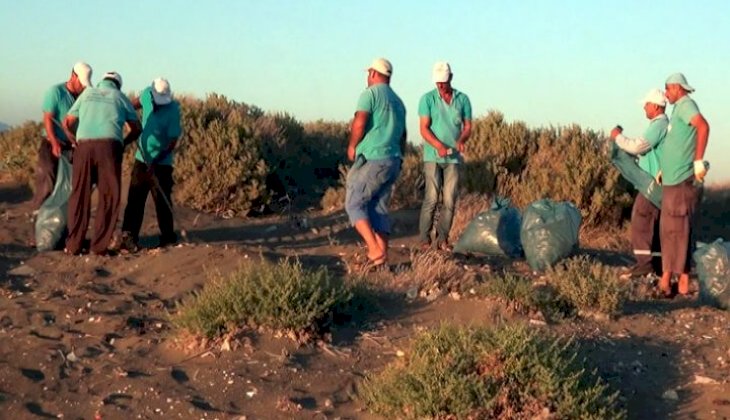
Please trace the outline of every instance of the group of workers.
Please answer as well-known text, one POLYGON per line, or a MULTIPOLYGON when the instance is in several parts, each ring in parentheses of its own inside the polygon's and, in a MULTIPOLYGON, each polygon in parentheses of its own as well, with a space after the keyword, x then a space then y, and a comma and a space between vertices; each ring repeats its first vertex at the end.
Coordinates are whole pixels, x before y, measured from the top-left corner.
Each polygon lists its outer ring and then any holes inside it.
POLYGON ((115 72, 106 72, 96 87, 91 84, 92 69, 87 63, 79 62, 74 65, 67 81, 53 86, 47 91, 43 103, 43 128, 38 155, 33 203, 36 209, 41 207, 54 189, 59 158, 70 158, 72 166, 71 194, 68 203, 68 234, 65 241, 65 252, 76 255, 86 251, 100 256, 116 251, 110 249, 121 205, 121 169, 124 147, 137 141, 137 147, 122 228, 121 248, 134 251, 137 247, 146 199, 150 191, 154 199, 160 232, 160 245, 175 243, 178 239, 174 231, 171 198, 172 185, 172 155, 181 133, 180 106, 172 97, 169 82, 163 78, 156 79, 137 96, 131 99, 121 92, 122 76, 115 72), (86 236, 90 220, 92 188, 95 184, 98 195, 94 225, 90 243, 86 246, 86 236), (136 110, 141 110, 141 123, 136 110))
MULTIPOLYGON (((91 86, 91 66, 77 62, 68 81, 52 87, 44 99, 44 132, 40 147, 36 183, 35 206, 39 207, 52 190, 59 157, 64 149, 73 149, 72 193, 69 204, 69 233, 66 242, 66 253, 81 253, 89 222, 92 185, 96 185, 99 195, 96 218, 89 251, 95 254, 108 254, 120 206, 122 148, 137 140, 137 148, 122 229, 122 248, 133 250, 137 248, 146 198, 151 191, 155 203, 162 245, 176 243, 170 196, 173 184, 172 155, 181 133, 179 104, 173 100, 167 80, 159 78, 132 100, 121 92, 122 77, 116 72, 105 73, 96 88, 91 86), (142 110, 141 125, 136 112, 142 110)), ((617 146, 638 158, 638 165, 662 186, 661 209, 641 194, 637 195, 632 211, 631 238, 637 263, 627 272, 631 277, 652 273, 652 258, 661 253, 660 291, 670 296, 672 276, 678 275, 677 285, 679 294, 689 294, 689 267, 692 248, 693 225, 706 172, 704 157, 709 135, 709 126, 690 95, 694 90, 680 72, 666 79, 664 91, 652 89, 642 103, 650 124, 642 136, 634 138, 625 137, 618 126, 609 133, 617 146), (665 112, 667 103, 674 105, 670 119, 665 112)), ((388 204, 392 188, 400 173, 406 142, 406 106, 390 86, 394 66, 387 59, 377 58, 367 69, 367 87, 358 98, 346 155, 353 163, 347 174, 345 208, 350 221, 367 246, 367 265, 372 268, 387 264, 388 242, 391 231, 388 204)), ((460 168, 464 161, 463 154, 472 129, 472 108, 468 96, 452 86, 453 73, 449 63, 440 61, 433 65, 432 80, 435 86, 421 97, 418 107, 420 134, 424 140, 423 165, 425 192, 419 223, 420 248, 450 250, 449 238, 459 186, 460 168), (435 210, 440 204, 438 222, 434 221, 435 210)))

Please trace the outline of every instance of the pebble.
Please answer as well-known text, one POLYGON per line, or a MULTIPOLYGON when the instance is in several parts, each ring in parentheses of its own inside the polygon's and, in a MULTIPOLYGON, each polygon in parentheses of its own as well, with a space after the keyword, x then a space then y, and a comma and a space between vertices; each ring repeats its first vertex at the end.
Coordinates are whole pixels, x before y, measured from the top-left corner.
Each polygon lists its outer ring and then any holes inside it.
POLYGON ((662 395, 662 399, 671 401, 675 401, 679 400, 679 397, 677 391, 673 389, 672 389, 665 391, 662 395))

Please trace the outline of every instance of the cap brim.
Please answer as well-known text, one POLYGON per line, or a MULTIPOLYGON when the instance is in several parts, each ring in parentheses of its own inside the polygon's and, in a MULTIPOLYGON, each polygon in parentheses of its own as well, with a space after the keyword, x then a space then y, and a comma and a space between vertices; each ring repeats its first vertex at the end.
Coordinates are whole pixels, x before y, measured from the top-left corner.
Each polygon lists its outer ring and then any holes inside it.
POLYGON ((695 91, 695 89, 691 86, 687 84, 680 84, 686 91, 690 92, 690 93, 695 91))
POLYGON ((87 87, 93 86, 92 85, 90 78, 91 77, 85 77, 79 76, 78 79, 82 86, 87 87))
POLYGON ((154 102, 159 105, 166 105, 172 102, 172 98, 171 95, 158 94, 153 90, 152 89, 152 94, 154 102))

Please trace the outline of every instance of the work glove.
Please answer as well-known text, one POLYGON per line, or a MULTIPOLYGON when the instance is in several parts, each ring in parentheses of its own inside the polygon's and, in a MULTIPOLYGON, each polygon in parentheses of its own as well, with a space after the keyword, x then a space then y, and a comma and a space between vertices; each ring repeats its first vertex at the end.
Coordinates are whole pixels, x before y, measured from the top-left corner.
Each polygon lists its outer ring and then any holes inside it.
POLYGON ((707 168, 704 161, 702 160, 696 160, 693 162, 694 170, 694 174, 696 181, 702 183, 707 173, 707 168))

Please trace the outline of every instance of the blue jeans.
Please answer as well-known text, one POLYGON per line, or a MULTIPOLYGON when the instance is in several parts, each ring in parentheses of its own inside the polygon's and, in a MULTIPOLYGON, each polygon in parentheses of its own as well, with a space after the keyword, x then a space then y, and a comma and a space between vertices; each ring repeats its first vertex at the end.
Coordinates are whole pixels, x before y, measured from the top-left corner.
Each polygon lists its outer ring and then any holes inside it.
POLYGON ((420 214, 419 229, 420 242, 431 243, 430 233, 433 227, 434 215, 440 192, 442 199, 442 203, 438 223, 436 227, 436 242, 447 242, 453 219, 455 205, 458 193, 459 173, 459 164, 447 163, 424 162, 425 196, 420 214))
POLYGON ((345 207, 350 221, 353 225, 360 220, 367 219, 375 232, 386 235, 390 234, 390 221, 387 209, 392 187, 401 171, 401 157, 375 160, 365 162, 363 158, 359 157, 350 169, 347 176, 345 207))

